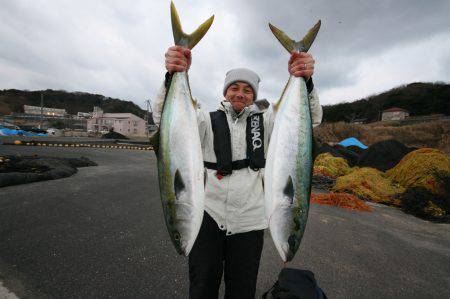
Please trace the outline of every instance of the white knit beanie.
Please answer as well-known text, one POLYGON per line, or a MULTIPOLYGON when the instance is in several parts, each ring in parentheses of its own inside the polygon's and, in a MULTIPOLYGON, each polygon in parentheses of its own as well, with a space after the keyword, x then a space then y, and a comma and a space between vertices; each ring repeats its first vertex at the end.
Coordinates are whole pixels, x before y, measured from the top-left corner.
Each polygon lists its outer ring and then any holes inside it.
POLYGON ((261 80, 259 76, 254 72, 248 69, 244 68, 237 68, 235 69, 229 70, 226 74, 223 91, 223 95, 225 96, 227 90, 230 85, 236 82, 244 82, 248 84, 252 87, 254 94, 254 99, 256 102, 259 84, 261 80))

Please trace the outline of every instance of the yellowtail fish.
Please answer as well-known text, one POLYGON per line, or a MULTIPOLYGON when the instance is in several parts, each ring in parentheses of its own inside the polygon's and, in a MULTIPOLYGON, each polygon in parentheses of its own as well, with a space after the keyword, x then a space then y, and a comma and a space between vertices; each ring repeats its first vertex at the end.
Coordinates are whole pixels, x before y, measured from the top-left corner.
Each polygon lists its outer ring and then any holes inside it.
MULTIPOLYGON (((204 172, 202 152, 196 114, 197 104, 193 101, 186 72, 175 72, 165 99, 160 125, 156 151, 158 160, 158 173, 161 199, 167 228, 172 241, 178 253, 188 255, 196 239, 202 222, 204 209, 204 172)), ((199 42, 211 26, 214 16, 210 18, 191 34, 185 34, 182 30, 179 17, 174 4, 171 2, 171 13, 172 27, 175 44, 191 49, 199 42)))
MULTIPOLYGON (((313 134, 308 95, 305 80, 301 77, 295 77, 291 75, 279 101, 274 106, 275 119, 267 156, 264 184, 265 188, 265 205, 266 213, 272 238, 281 258, 285 262, 291 261, 298 249, 306 226, 309 208, 313 160, 312 152, 313 142, 313 134)), ((275 36, 290 54, 292 51, 307 52, 314 40, 322 23, 319 21, 306 35, 302 40, 297 42, 291 39, 283 32, 271 24, 268 25, 275 36)))

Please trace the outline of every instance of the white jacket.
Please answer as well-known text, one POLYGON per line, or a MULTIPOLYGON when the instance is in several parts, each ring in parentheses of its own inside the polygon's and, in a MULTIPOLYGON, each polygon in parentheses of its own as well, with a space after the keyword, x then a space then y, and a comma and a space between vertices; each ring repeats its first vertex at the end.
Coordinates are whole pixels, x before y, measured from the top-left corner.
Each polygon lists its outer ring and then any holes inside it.
MULTIPOLYGON (((219 227, 229 235, 267 228, 267 222, 265 217, 263 185, 264 169, 254 171, 248 168, 233 170, 232 174, 224 177, 219 180, 216 176, 216 170, 206 169, 205 202, 205 211, 215 220, 219 227)), ((264 128, 264 143, 266 156, 274 121, 274 116, 272 108, 261 110, 254 104, 246 108, 237 115, 229 102, 223 101, 218 108, 226 113, 230 132, 233 161, 246 158, 246 132, 247 116, 263 112, 264 128)), ((213 132, 209 113, 197 108, 197 119, 204 161, 217 163, 213 143, 213 132)), ((319 125, 322 118, 322 110, 314 88, 309 96, 313 126, 319 125)), ((153 117, 155 124, 159 126, 166 90, 163 84, 153 105, 153 117)))

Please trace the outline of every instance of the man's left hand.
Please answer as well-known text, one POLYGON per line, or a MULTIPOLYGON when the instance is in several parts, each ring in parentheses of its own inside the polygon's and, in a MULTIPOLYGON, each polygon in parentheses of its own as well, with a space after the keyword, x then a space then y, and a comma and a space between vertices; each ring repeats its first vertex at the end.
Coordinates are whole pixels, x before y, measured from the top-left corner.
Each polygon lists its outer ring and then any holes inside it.
POLYGON ((290 74, 296 77, 304 77, 305 81, 308 81, 314 73, 314 69, 315 61, 310 53, 292 51, 290 59, 288 63, 288 70, 290 74))

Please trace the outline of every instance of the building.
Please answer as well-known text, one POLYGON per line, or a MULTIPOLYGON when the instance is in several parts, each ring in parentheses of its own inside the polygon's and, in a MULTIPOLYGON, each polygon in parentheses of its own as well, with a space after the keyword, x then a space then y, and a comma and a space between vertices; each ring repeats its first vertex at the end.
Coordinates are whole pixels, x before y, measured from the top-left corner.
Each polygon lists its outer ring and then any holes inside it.
POLYGON ((88 112, 78 112, 77 115, 78 118, 90 118, 92 117, 92 113, 88 112))
MULTIPOLYGON (((64 117, 66 114, 66 110, 64 109, 50 108, 46 107, 42 107, 42 115, 45 116, 49 116, 64 117)), ((25 114, 34 115, 41 115, 41 107, 37 106, 34 106, 24 105, 24 112, 25 114)))
POLYGON ((397 120, 401 120, 406 119, 409 115, 409 111, 406 110, 401 108, 396 107, 392 107, 392 108, 387 109, 382 112, 382 121, 397 120))
POLYGON ((94 107, 94 110, 92 114, 92 118, 87 120, 87 130, 93 132, 98 132, 105 133, 111 130, 126 136, 131 137, 147 137, 147 124, 145 120, 131 113, 105 113, 98 107, 94 107))

